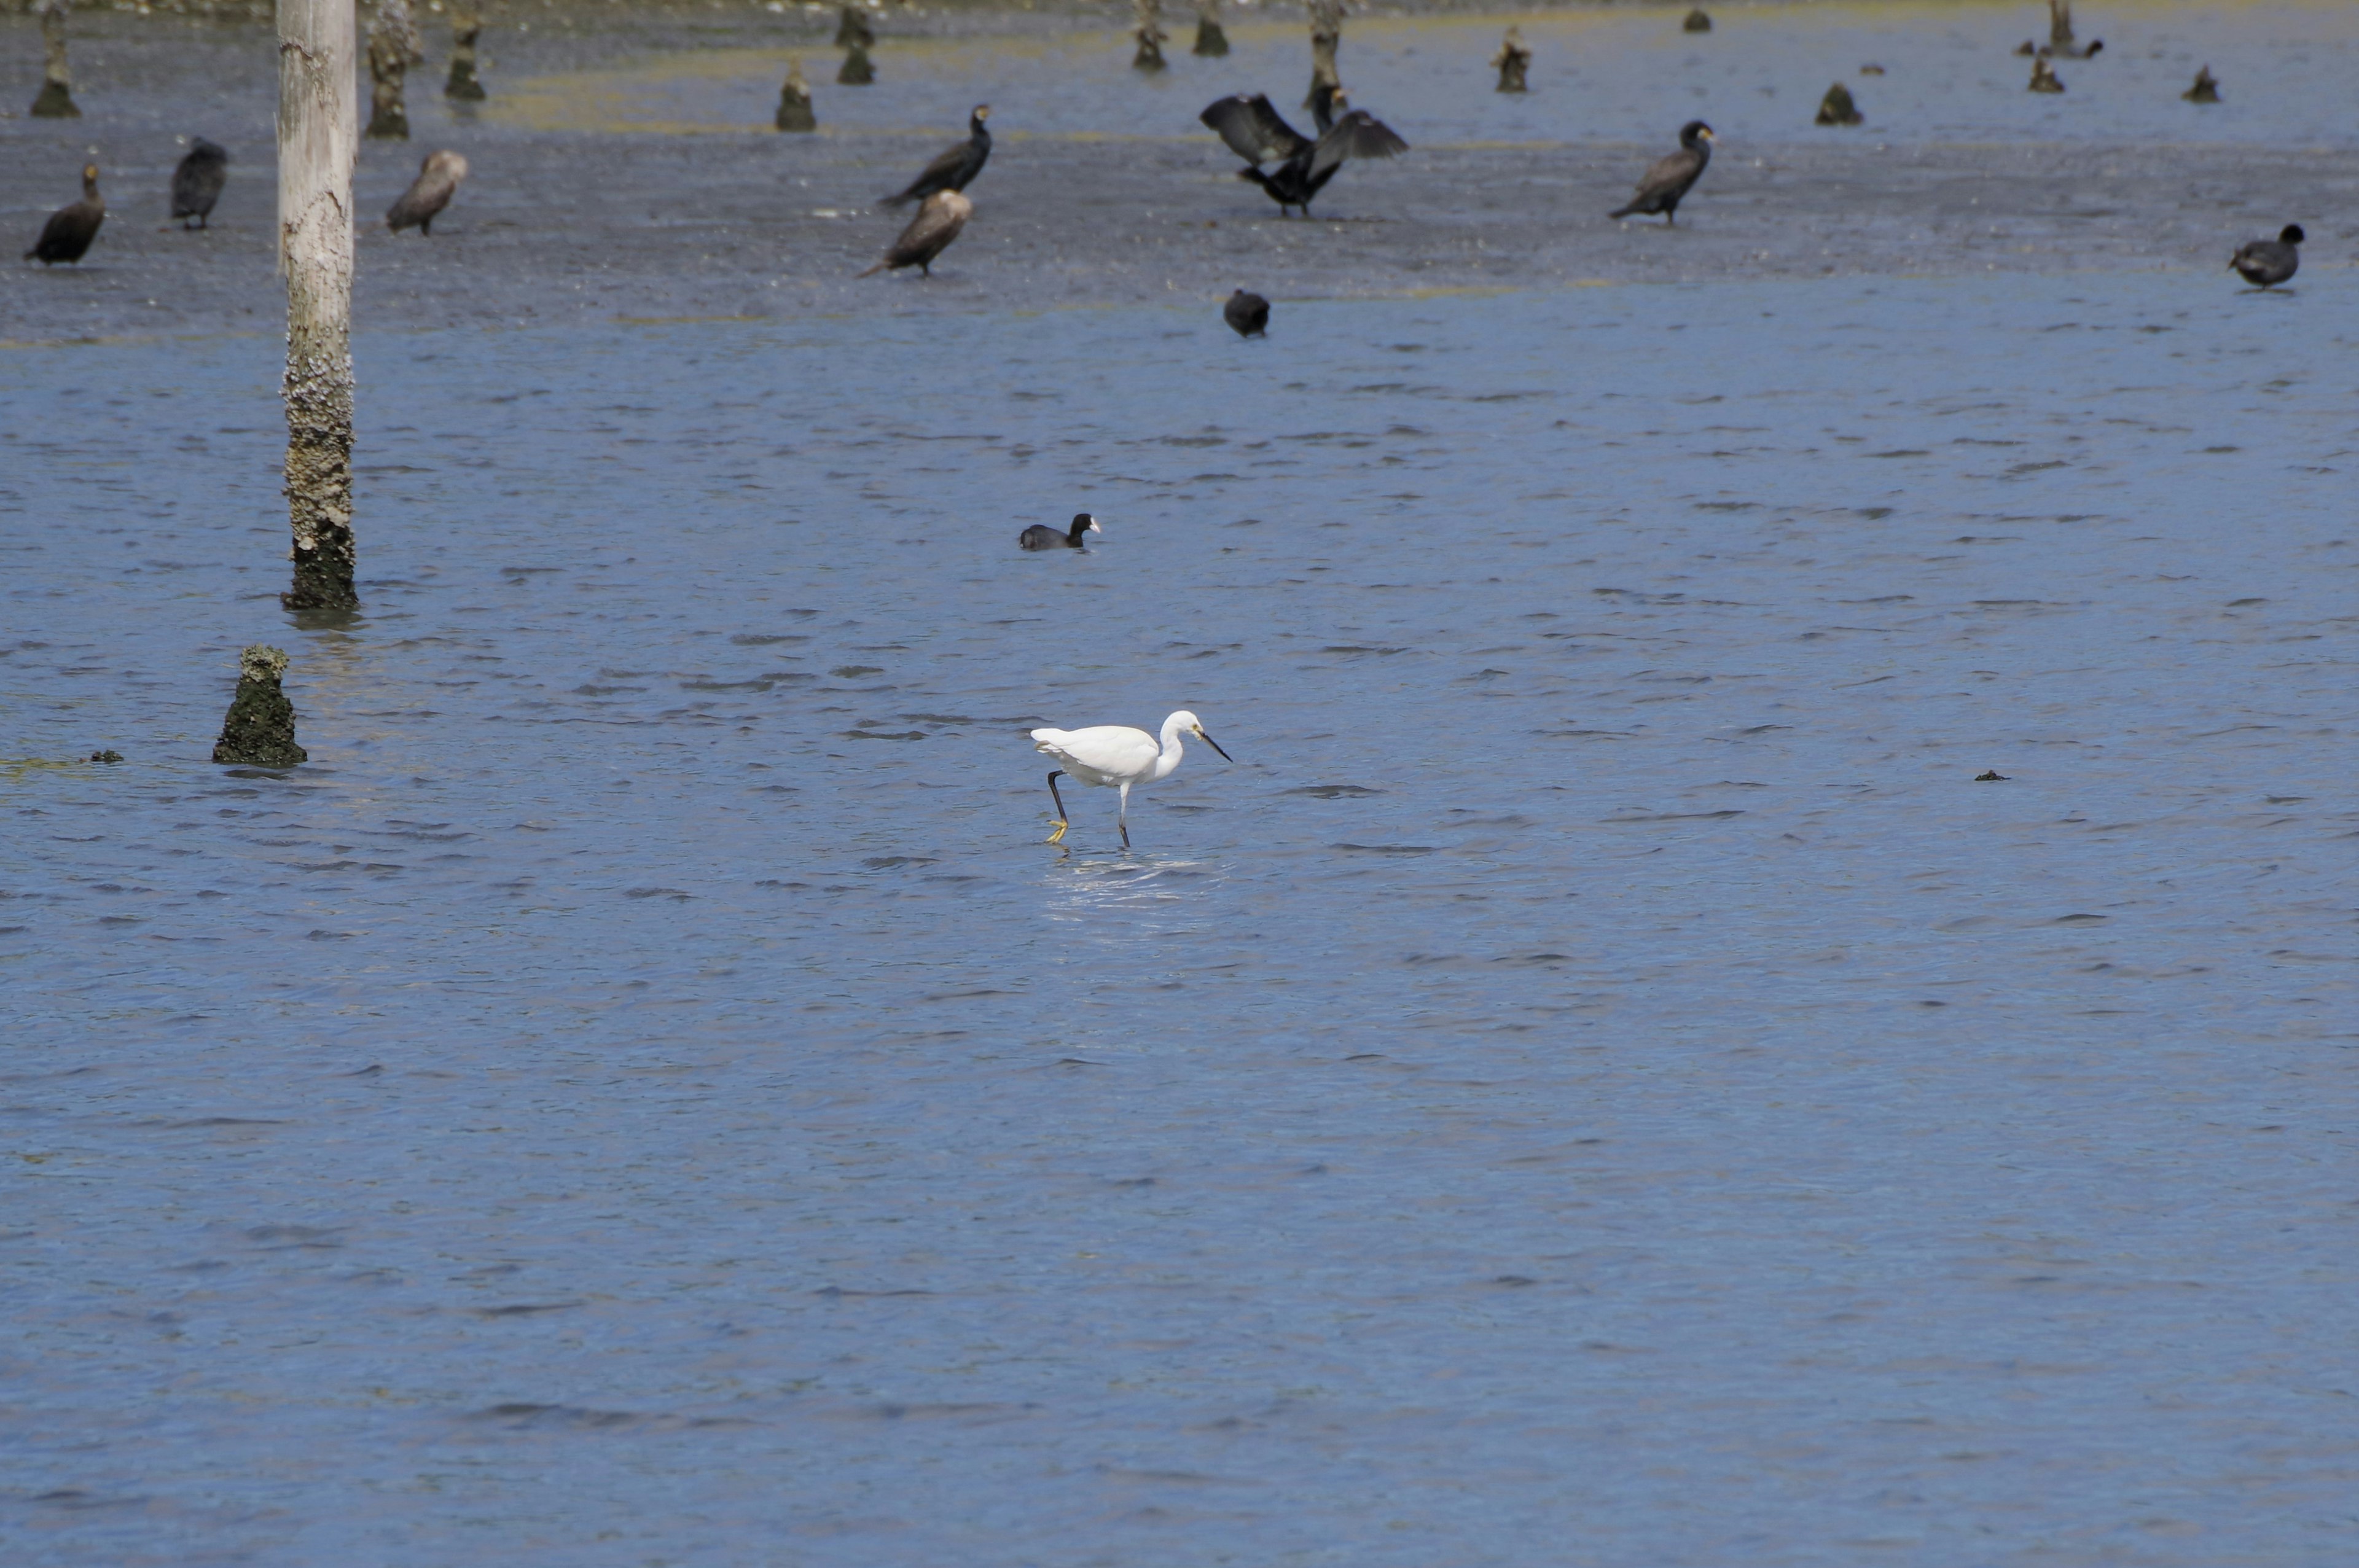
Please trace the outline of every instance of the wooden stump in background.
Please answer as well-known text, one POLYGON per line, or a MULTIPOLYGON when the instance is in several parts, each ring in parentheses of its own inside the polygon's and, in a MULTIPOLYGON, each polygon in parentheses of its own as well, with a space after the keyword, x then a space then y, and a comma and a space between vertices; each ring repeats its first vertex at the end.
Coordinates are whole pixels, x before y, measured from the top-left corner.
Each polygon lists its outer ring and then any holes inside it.
POLYGON ((453 46, 444 94, 451 100, 468 103, 482 102, 488 96, 477 78, 477 44, 482 26, 480 16, 470 8, 455 11, 452 19, 453 46))
POLYGON ((285 478, 292 538, 293 579, 283 603, 297 611, 346 611, 356 607, 351 466, 353 424, 353 380, 350 344, 350 308, 353 264, 353 175, 357 143, 356 27, 353 0, 277 0, 280 72, 277 131, 279 262, 288 289, 288 346, 283 391, 288 432, 285 478))
POLYGON ((78 118, 82 113, 72 100, 67 52, 67 0, 46 0, 40 8, 40 23, 45 50, 44 83, 29 112, 34 117, 78 118))

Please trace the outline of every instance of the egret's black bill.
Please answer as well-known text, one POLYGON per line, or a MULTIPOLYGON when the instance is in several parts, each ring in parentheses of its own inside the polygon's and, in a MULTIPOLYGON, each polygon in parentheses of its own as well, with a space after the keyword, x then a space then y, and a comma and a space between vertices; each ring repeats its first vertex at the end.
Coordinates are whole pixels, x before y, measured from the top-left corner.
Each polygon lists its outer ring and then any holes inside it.
POLYGON ((1197 732, 1200 737, 1226 761, 1234 762, 1234 759, 1207 733, 1200 729, 1197 732))

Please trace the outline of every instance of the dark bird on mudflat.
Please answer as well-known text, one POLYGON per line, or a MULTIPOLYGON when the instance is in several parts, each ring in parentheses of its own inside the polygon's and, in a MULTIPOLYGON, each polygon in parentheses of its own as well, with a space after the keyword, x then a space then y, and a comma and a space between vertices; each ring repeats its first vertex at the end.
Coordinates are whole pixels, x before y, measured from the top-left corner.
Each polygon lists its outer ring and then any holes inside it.
POLYGON ((98 189, 99 168, 92 163, 82 168, 82 199, 51 213, 33 247, 25 252, 25 259, 38 259, 46 266, 60 262, 78 263, 89 249, 105 217, 105 202, 98 189))
POLYGON ((1655 162, 1642 178, 1631 201, 1609 215, 1616 220, 1635 214, 1662 214, 1668 224, 1675 222, 1675 210, 1708 166, 1715 133, 1702 120, 1690 121, 1680 132, 1680 148, 1655 162))
POLYGON ((951 146, 936 157, 909 186, 898 193, 885 199, 885 206, 897 206, 922 200, 940 191, 962 191, 982 170, 992 150, 992 139, 985 124, 990 113, 988 105, 976 105, 971 113, 969 140, 951 146))
POLYGON ((422 235, 430 236, 430 223, 448 205, 470 169, 466 159, 458 153, 445 149, 432 153, 423 160, 419 177, 387 211, 386 222, 394 233, 412 225, 419 227, 422 235))
POLYGON ((1312 108, 1319 135, 1315 140, 1302 136, 1279 115, 1265 94, 1239 94, 1215 102, 1199 118, 1252 167, 1239 171, 1239 178, 1259 184, 1285 212, 1298 207, 1307 218, 1310 203, 1349 158, 1390 157, 1410 149, 1405 140, 1364 110, 1352 110, 1343 92, 1321 81, 1312 89, 1312 108), (1275 172, 1263 170, 1264 163, 1277 163, 1275 172))
POLYGON ((172 179, 170 217, 188 228, 187 219, 195 218, 200 228, 209 226, 209 217, 225 185, 229 156, 224 148, 200 136, 178 166, 172 179))
POLYGON ((925 276, 930 277, 930 265, 958 236, 973 212, 972 201, 956 190, 941 190, 926 197, 919 211, 877 263, 860 275, 864 278, 881 271, 918 265, 925 276))
POLYGON ((1223 318, 1227 325, 1244 338, 1266 334, 1270 313, 1270 305, 1266 298, 1241 287, 1236 289, 1223 306, 1223 318))
POLYGON ((2289 281, 2299 269, 2299 246, 2307 237, 2302 228, 2298 224, 2286 225, 2276 241, 2261 240, 2245 243, 2234 254, 2229 265, 2246 281, 2263 288, 2289 281))
POLYGON ((1019 546, 1027 551, 1036 551, 1064 548, 1083 549, 1083 535, 1092 532, 1103 532, 1092 514, 1075 514, 1069 529, 1062 532, 1043 524, 1034 524, 1025 529, 1019 536, 1019 546))

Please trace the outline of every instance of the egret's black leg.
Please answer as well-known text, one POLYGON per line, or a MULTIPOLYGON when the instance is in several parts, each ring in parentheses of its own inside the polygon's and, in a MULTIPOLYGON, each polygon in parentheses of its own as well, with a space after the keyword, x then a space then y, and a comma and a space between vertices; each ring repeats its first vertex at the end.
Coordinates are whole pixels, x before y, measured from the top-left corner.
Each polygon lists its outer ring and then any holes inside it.
POLYGON ((1057 806, 1057 818, 1054 830, 1046 842, 1052 844, 1060 842, 1070 823, 1055 782, 1064 774, 1060 769, 1048 773, 1048 782, 1057 806))

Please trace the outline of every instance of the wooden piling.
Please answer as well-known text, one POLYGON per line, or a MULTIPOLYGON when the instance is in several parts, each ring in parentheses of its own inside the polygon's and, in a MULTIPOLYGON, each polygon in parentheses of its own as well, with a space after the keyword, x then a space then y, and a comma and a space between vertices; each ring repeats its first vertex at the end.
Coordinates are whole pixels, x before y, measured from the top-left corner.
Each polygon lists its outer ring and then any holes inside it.
POLYGON ((355 608, 351 460, 353 421, 353 378, 350 345, 350 311, 353 261, 353 173, 357 144, 356 26, 353 0, 277 0, 281 81, 277 127, 279 265, 288 290, 288 344, 283 394, 289 437, 284 471, 292 536, 293 581, 282 601, 292 611, 341 611, 355 608))

